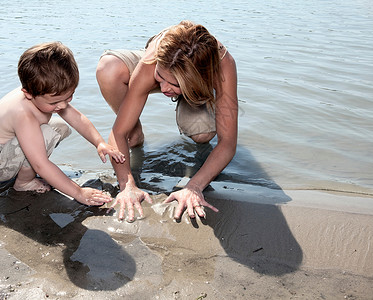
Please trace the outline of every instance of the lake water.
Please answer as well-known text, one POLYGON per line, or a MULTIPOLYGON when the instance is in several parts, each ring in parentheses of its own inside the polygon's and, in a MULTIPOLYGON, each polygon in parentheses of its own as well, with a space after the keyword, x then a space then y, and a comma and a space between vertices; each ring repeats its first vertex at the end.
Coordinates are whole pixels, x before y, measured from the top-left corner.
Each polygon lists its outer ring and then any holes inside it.
MULTIPOLYGON (((81 79, 72 104, 88 116, 106 140, 115 117, 101 95, 95 77, 95 69, 101 53, 108 48, 138 49, 143 47, 149 37, 164 28, 185 19, 205 25, 228 49, 236 60, 238 72, 239 118, 239 135, 237 153, 234 159, 217 179, 232 182, 255 184, 284 189, 324 189, 373 194, 373 3, 369 0, 323 1, 281 1, 277 0, 261 1, 179 1, 175 4, 168 1, 100 1, 0 0, 0 97, 19 85, 17 67, 19 56, 32 45, 57 39, 67 45, 74 53, 79 66, 81 79)), ((208 151, 208 147, 198 147, 179 134, 175 121, 175 104, 161 94, 151 95, 141 117, 146 137, 145 147, 134 151, 133 166, 141 180, 161 189, 165 182, 193 174, 208 151)), ((71 169, 100 174, 113 174, 110 163, 102 164, 93 147, 75 133, 55 150, 51 159, 64 170, 71 169)))

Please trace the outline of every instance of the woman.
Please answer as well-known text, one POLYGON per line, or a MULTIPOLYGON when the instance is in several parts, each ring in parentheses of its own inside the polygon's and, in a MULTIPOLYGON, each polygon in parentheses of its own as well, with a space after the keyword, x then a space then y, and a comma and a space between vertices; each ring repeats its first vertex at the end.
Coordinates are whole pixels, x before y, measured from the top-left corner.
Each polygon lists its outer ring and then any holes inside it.
POLYGON ((237 140, 237 115, 238 111, 237 90, 237 75, 235 61, 223 45, 210 34, 205 27, 183 20, 180 24, 167 28, 149 40, 145 49, 141 51, 106 51, 99 61, 96 76, 103 96, 117 115, 109 140, 110 144, 117 147, 126 157, 126 162, 120 163, 112 162, 120 187, 120 191, 113 206, 120 202, 119 218, 123 219, 125 207, 128 211, 127 221, 134 221, 134 207, 143 215, 141 201, 145 200, 151 203, 150 195, 137 188, 130 169, 129 149, 142 144, 144 140, 141 124, 139 118, 150 93, 159 90, 166 96, 177 102, 176 120, 180 131, 198 143, 208 143, 216 134, 219 141, 202 166, 183 189, 170 194, 165 203, 177 200, 179 204, 175 212, 174 218, 179 219, 185 208, 192 219, 195 211, 201 218, 205 216, 203 206, 207 206, 217 213, 218 209, 206 202, 202 193, 205 188, 227 165, 235 155, 237 140))

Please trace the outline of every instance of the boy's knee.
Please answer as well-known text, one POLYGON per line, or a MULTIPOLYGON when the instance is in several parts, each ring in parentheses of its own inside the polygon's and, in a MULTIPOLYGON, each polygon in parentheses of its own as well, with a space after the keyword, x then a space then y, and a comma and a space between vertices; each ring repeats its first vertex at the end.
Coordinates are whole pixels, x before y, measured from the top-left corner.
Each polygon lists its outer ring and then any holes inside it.
POLYGON ((48 124, 52 127, 54 131, 55 131, 61 135, 60 141, 61 141, 70 135, 72 132, 71 128, 62 120, 58 118, 52 118, 48 124))
POLYGON ((71 133, 71 129, 66 125, 61 123, 57 120, 53 120, 53 121, 47 124, 42 124, 40 127, 42 131, 45 145, 48 157, 52 154, 54 148, 65 138, 71 133))
POLYGON ((199 143, 208 143, 216 134, 216 132, 210 132, 208 133, 203 133, 190 136, 190 137, 194 142, 199 143))

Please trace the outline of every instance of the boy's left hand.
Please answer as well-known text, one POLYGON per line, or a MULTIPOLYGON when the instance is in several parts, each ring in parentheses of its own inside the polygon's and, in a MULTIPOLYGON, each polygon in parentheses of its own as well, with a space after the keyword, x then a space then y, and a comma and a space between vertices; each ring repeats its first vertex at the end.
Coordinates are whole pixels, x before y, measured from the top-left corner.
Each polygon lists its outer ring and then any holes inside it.
POLYGON ((124 163, 125 159, 125 156, 116 148, 106 143, 102 142, 97 146, 97 150, 98 154, 103 162, 105 163, 106 161, 106 155, 108 155, 118 163, 124 163))

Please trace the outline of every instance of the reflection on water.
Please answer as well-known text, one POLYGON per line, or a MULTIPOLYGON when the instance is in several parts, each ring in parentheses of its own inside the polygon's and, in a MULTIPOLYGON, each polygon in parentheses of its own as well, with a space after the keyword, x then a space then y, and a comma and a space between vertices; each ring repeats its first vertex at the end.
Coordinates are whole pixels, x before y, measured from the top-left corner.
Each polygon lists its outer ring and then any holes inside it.
MULTIPOLYGON (((60 40, 72 49, 80 66, 81 80, 72 103, 91 119, 106 139, 116 117, 102 98, 95 79, 95 69, 101 53, 108 48, 142 48, 148 37, 165 27, 177 23, 182 19, 190 19, 203 24, 226 45, 236 60, 238 72, 238 93, 240 102, 239 135, 239 148, 235 158, 225 171, 228 180, 263 181, 261 174, 246 169, 250 162, 241 149, 249 150, 256 161, 275 182, 283 188, 326 188, 373 194, 373 182, 371 172, 373 165, 372 149, 373 129, 372 101, 373 89, 371 72, 373 65, 373 41, 371 33, 373 26, 373 9, 370 1, 312 1, 312 5, 306 1, 292 3, 277 1, 251 1, 249 6, 246 2, 233 0, 229 2, 190 2, 180 1, 171 6, 165 1, 150 4, 143 0, 132 3, 115 0, 109 7, 101 1, 91 1, 88 6, 83 2, 69 1, 57 2, 32 0, 28 1, 5 1, 0 19, 0 84, 3 95, 19 84, 16 72, 18 58, 23 51, 32 45, 47 40, 60 40), (167 12, 168 18, 153 18, 162 15, 167 12)), ((178 144, 184 143, 185 139, 179 136, 174 117, 174 104, 162 95, 151 95, 141 117, 146 137, 145 151, 149 153, 163 153, 164 147, 172 141, 178 144)), ((102 164, 92 146, 75 133, 52 154, 52 160, 62 166, 67 165, 73 169, 99 173, 111 171, 111 164, 102 164)), ((187 146, 158 158, 171 164, 177 154, 186 159, 192 155, 187 146)))
MULTIPOLYGON (((151 191, 162 192, 169 192, 176 186, 178 182, 184 178, 191 178, 200 168, 213 148, 214 142, 206 144, 197 144, 187 141, 173 142, 165 145, 153 151, 146 151, 146 148, 140 147, 132 150, 131 155, 131 169, 138 185, 151 191)), ((234 161, 229 169, 224 170, 213 180, 217 182, 231 182, 243 184, 257 185, 274 189, 281 189, 272 178, 270 178, 247 149, 239 145, 237 148, 238 155, 236 159, 242 157, 246 159, 240 163, 234 161)))

